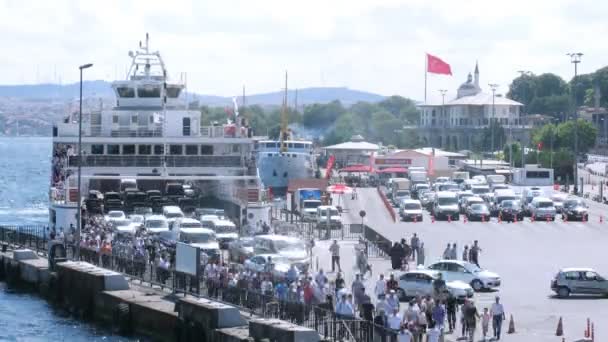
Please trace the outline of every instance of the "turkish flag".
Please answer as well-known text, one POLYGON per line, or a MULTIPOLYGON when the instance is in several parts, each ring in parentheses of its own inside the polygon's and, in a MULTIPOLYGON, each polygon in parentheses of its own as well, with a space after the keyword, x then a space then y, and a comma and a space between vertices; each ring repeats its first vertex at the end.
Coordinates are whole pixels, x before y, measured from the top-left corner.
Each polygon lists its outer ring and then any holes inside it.
POLYGON ((427 53, 427 71, 430 73, 449 75, 452 75, 451 69, 450 65, 439 58, 435 56, 431 55, 427 53))

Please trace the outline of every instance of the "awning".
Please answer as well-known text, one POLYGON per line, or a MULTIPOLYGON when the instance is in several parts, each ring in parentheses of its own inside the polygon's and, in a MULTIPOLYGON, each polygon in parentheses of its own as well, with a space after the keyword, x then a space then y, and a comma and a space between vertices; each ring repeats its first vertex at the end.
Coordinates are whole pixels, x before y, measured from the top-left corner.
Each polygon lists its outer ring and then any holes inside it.
POLYGON ((408 173, 408 169, 401 167, 388 167, 390 168, 380 169, 382 170, 378 170, 375 172, 381 174, 388 173, 408 173))
POLYGON ((366 173, 371 172, 371 167, 368 165, 350 165, 346 167, 339 170, 339 172, 353 172, 366 173))

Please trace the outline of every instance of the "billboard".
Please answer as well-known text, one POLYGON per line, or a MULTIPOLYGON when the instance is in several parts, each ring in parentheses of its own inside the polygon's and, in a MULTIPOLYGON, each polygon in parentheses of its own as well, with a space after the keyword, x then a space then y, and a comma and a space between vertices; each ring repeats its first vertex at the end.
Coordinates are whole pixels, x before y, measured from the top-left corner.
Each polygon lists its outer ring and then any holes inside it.
POLYGON ((198 272, 200 263, 200 249, 185 243, 178 242, 176 245, 176 264, 175 268, 176 272, 182 273, 194 276, 198 276, 198 272))

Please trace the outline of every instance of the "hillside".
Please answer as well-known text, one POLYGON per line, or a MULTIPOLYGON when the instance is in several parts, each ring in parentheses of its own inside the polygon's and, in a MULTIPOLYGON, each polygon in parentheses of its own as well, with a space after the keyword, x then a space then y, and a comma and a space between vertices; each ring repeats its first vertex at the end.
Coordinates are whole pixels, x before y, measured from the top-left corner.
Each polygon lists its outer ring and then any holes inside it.
MULTIPOLYGON (((384 96, 367 92, 349 89, 345 87, 315 87, 298 89, 298 105, 317 103, 327 103, 337 99, 347 106, 360 101, 371 102, 377 102, 383 100, 384 96)), ((77 98, 79 94, 79 83, 74 83, 65 85, 53 84, 9 85, 0 85, 0 97, 7 97, 23 99, 48 99, 65 100, 77 98)), ((247 95, 247 104, 272 105, 278 105, 282 104, 283 92, 276 92, 247 95)), ((94 94, 93 97, 114 97, 108 81, 84 81, 85 94, 94 94)), ((203 94, 193 94, 192 99, 197 98, 200 104, 215 106, 231 105, 232 101, 230 97, 226 97, 203 94)), ((288 92, 289 101, 292 105, 295 100, 295 89, 288 92)))

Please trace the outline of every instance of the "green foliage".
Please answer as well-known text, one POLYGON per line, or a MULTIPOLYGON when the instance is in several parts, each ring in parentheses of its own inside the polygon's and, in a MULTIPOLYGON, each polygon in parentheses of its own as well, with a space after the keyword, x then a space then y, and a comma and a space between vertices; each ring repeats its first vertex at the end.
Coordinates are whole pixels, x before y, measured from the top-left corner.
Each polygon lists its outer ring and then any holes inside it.
POLYGON ((569 110, 569 102, 568 87, 565 81, 560 77, 554 74, 548 73, 538 75, 522 75, 514 80, 510 86, 507 96, 524 104, 524 113, 535 114, 545 114, 560 117, 569 110))
POLYGON ((327 104, 316 104, 305 106, 302 120, 303 126, 310 128, 322 128, 331 126, 342 115, 346 112, 340 101, 335 100, 327 104))
MULTIPOLYGON (((532 135, 532 139, 535 145, 542 141, 544 149, 550 149, 552 144, 554 150, 562 149, 570 151, 574 150, 575 123, 572 119, 563 123, 557 125, 549 124, 543 126, 534 131, 532 135)), ((578 151, 582 154, 587 153, 595 144, 597 133, 596 127, 593 124, 579 118, 576 122, 578 127, 578 151)))
POLYGON ((492 121, 489 126, 483 129, 481 141, 478 142, 481 144, 479 150, 489 150, 492 145, 492 129, 494 129, 494 145, 493 143, 495 149, 500 149, 502 145, 506 142, 506 134, 504 129, 502 125, 496 121, 492 121))

